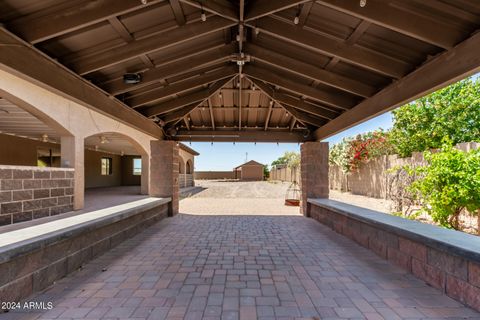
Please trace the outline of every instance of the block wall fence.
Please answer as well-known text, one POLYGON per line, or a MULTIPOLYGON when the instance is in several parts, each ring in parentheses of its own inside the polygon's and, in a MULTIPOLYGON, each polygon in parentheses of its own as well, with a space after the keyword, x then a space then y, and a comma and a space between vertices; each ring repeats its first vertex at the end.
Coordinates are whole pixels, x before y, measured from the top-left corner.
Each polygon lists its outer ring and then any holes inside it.
POLYGON ((0 165, 0 225, 6 225, 35 219, 55 215, 73 210, 73 195, 74 169, 66 168, 48 168, 21 166, 12 166, 0 165))

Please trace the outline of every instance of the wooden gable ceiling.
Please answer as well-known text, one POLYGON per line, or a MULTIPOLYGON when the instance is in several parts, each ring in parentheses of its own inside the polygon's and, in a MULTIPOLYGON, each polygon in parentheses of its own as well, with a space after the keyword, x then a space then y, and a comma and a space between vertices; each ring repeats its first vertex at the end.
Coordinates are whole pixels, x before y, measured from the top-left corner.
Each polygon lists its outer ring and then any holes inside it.
MULTIPOLYGON (((465 0, 367 0, 363 8, 358 0, 231 0, 91 0, 43 0, 2 0, 0 4, 0 21, 5 27, 4 33, 13 33, 64 67, 112 98, 106 111, 126 121, 132 119, 131 111, 155 124, 167 138, 196 141, 300 141, 323 138, 476 71, 480 66, 479 58, 470 51, 480 52, 480 2, 465 0), (123 75, 127 73, 138 73, 142 80, 136 84, 124 84, 123 75)), ((146 130, 138 117, 132 124, 146 130)))

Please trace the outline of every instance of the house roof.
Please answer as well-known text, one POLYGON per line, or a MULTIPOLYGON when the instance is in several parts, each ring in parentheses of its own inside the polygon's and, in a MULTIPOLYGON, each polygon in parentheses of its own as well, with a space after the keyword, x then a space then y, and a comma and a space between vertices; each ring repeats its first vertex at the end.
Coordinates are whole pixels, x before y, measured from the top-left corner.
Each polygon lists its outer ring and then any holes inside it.
POLYGON ((2 47, 0 66, 16 72, 156 137, 184 141, 214 141, 297 142, 324 138, 475 72, 480 69, 480 19, 480 1, 452 0, 369 0, 363 8, 354 0, 211 0, 207 1, 187 0, 107 0, 99 1, 77 0, 2 0, 0 6, 0 42, 10 45, 2 47), (126 84, 123 78, 126 73, 138 74, 140 83, 126 84))
POLYGON ((196 151, 188 146, 182 143, 179 143, 179 147, 183 150, 195 156, 199 156, 200 154, 196 151))
POLYGON ((256 161, 252 160, 249 161, 238 166, 233 169, 237 169, 244 166, 250 166, 254 165, 257 166, 261 166, 263 167, 264 165, 256 161))

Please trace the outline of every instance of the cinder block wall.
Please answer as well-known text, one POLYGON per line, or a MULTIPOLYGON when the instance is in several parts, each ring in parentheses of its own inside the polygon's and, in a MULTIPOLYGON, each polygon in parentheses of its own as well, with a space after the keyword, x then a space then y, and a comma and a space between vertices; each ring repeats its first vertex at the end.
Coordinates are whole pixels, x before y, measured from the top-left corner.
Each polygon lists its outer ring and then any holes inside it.
POLYGON ((73 176, 74 170, 69 168, 51 168, 10 166, 0 165, 0 225, 6 225, 58 214, 73 210, 73 176))

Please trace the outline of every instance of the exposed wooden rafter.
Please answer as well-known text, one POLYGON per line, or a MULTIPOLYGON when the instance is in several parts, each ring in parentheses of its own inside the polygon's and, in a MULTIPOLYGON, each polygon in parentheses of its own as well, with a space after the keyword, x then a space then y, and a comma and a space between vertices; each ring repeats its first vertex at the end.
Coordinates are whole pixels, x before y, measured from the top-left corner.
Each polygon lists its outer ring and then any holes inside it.
POLYGON ((216 88, 220 84, 224 84, 231 80, 231 78, 227 78, 217 82, 211 87, 188 95, 169 100, 158 105, 146 108, 141 111, 145 116, 150 117, 170 112, 183 107, 188 106, 196 102, 202 102, 212 95, 222 87, 216 88), (212 92, 212 88, 217 89, 212 92))
POLYGON ((159 35, 155 35, 130 42, 128 45, 104 52, 97 55, 86 57, 75 62, 73 69, 78 73, 82 75, 110 66, 126 61, 133 58, 179 44, 232 26, 233 22, 220 17, 212 17, 204 22, 196 22, 179 27, 163 34, 159 35))
POLYGON ((186 73, 208 65, 228 61, 231 54, 233 54, 235 49, 233 45, 224 45, 220 47, 215 47, 206 51, 201 51, 197 54, 194 55, 190 54, 184 56, 180 56, 174 61, 158 66, 155 68, 141 72, 141 82, 134 84, 125 84, 122 78, 116 79, 102 85, 104 89, 113 95, 117 95, 123 93, 139 89, 141 88, 168 78, 186 73))
POLYGON ((169 0, 170 5, 176 21, 179 26, 181 26, 185 24, 186 22, 185 16, 179 0, 169 0))
POLYGON ((257 20, 255 25, 251 25, 252 28, 258 28, 263 32, 282 40, 330 56, 335 56, 342 60, 352 64, 360 66, 387 76, 395 78, 400 78, 405 75, 412 69, 407 63, 361 47, 353 47, 348 45, 342 41, 303 29, 301 33, 297 32, 297 29, 285 22, 268 17, 264 18, 257 20))
POLYGON ((438 56, 411 73, 407 76, 382 90, 370 98, 366 99, 350 110, 330 122, 316 131, 315 135, 317 139, 324 139, 338 132, 353 126, 361 122, 427 94, 470 75, 480 71, 480 33, 477 33, 454 48, 438 56))
POLYGON ((224 79, 212 84, 209 88, 205 90, 205 98, 195 103, 193 103, 181 109, 175 111, 166 115, 163 119, 165 123, 176 121, 186 116, 196 108, 200 106, 207 100, 212 96, 218 92, 225 84, 232 80, 232 78, 227 78, 229 79, 224 79))
POLYGON ((365 7, 360 7, 356 1, 346 0, 319 0, 318 3, 359 18, 364 19, 381 26, 409 36, 437 46, 446 49, 450 48, 462 40, 465 36, 463 32, 446 24, 432 23, 432 20, 400 10, 396 9, 383 0, 369 0, 365 7))
POLYGON ((251 65, 245 68, 245 73, 251 78, 258 79, 283 88, 288 91, 292 91, 300 95, 306 96, 338 109, 347 110, 355 106, 357 101, 346 95, 334 94, 317 89, 307 85, 301 84, 293 80, 288 79, 269 70, 251 65))
POLYGON ((233 66, 228 66, 212 72, 172 84, 148 91, 143 94, 138 95, 128 99, 125 102, 133 108, 139 107, 143 105, 150 104, 170 96, 179 94, 197 87, 230 77, 237 72, 233 66))
POLYGON ((237 14, 236 9, 229 1, 223 0, 210 1, 184 0, 179 0, 181 2, 214 14, 238 23, 238 18, 237 14))
POLYGON ((256 0, 249 3, 249 9, 247 12, 245 19, 245 22, 255 20, 268 15, 305 3, 312 0, 277 0, 273 1, 269 0, 256 0))
POLYGON ((29 20, 25 20, 21 19, 8 27, 27 41, 33 43, 37 43, 43 41, 86 27, 90 26, 113 17, 137 10, 143 7, 156 5, 163 0, 151 0, 145 5, 138 0, 104 0, 102 1, 93 1, 87 4, 80 3, 67 9, 61 10, 52 14, 42 15, 35 19, 29 20))
POLYGON ((271 99, 276 102, 298 119, 304 122, 312 125, 316 127, 320 127, 326 123, 326 120, 317 118, 308 114, 302 112, 290 106, 281 103, 275 99, 274 90, 270 86, 255 79, 249 78, 255 85, 271 99))
POLYGON ((353 80, 349 78, 320 68, 306 62, 301 61, 301 59, 295 59, 250 43, 246 48, 246 52, 252 56, 257 60, 267 63, 279 68, 302 76, 326 85, 363 97, 368 97, 373 95, 377 90, 373 87, 359 81, 353 80))

